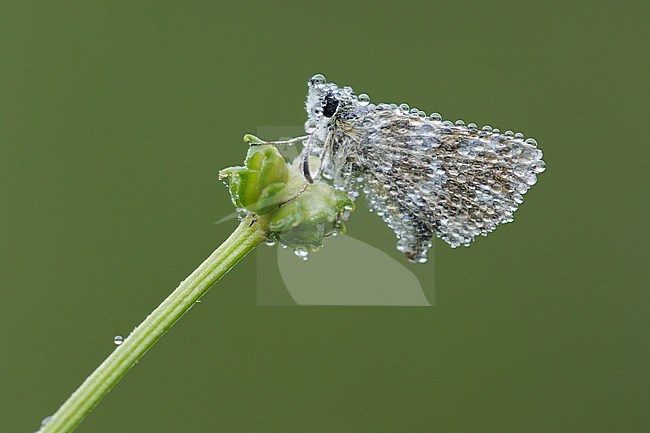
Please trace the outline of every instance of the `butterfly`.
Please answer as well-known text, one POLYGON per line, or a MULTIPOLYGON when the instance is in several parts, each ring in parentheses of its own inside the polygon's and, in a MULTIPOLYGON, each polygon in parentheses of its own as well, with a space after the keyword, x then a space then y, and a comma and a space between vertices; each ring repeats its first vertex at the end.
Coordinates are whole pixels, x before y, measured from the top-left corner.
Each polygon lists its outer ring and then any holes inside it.
POLYGON ((524 138, 523 134, 484 126, 479 129, 476 124, 443 120, 438 113, 429 114, 405 104, 372 104, 367 94, 357 94, 348 86, 342 87, 326 81, 324 75, 316 74, 308 82, 306 135, 289 141, 303 141, 303 175, 308 182, 323 177, 355 199, 363 191, 371 211, 382 217, 398 238, 397 247, 411 262, 425 263, 435 235, 453 247, 468 246, 480 235, 485 236, 499 225, 513 221, 513 215, 523 200, 523 195, 537 182, 537 175, 545 170, 542 152, 533 138, 524 138), (307 160, 316 155, 321 163, 316 173, 312 173, 307 160))

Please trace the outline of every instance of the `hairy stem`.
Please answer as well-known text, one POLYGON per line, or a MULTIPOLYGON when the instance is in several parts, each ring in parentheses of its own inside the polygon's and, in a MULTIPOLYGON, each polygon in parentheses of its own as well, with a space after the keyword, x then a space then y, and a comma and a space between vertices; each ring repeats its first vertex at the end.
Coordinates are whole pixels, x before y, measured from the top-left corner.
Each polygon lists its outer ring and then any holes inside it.
POLYGON ((185 314, 210 288, 213 284, 221 278, 262 241, 266 239, 268 232, 267 218, 253 215, 245 217, 227 240, 220 246, 159 305, 109 356, 80 386, 58 410, 40 431, 44 433, 65 433, 73 431, 78 425, 109 391, 179 318, 185 314))

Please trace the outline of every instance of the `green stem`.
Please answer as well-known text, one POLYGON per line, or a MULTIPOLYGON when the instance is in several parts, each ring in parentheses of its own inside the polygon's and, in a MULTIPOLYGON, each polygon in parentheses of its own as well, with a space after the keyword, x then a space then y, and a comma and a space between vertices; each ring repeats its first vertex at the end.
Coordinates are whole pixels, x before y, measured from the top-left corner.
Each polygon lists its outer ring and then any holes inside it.
POLYGON ((250 215, 243 219, 238 227, 224 243, 220 246, 186 279, 138 326, 80 386, 58 410, 39 432, 46 433, 65 433, 73 431, 77 426, 110 390, 177 320, 187 312, 209 289, 217 281, 222 277, 262 241, 266 239, 268 232, 268 222, 266 217, 250 215))

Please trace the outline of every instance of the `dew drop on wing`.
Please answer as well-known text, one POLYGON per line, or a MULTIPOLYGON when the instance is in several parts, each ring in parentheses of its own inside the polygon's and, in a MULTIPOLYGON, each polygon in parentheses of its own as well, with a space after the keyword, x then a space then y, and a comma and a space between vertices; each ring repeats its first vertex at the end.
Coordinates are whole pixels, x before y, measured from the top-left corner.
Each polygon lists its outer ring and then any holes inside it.
POLYGON ((368 95, 364 93, 363 93, 359 95, 358 96, 358 101, 361 106, 368 106, 370 102, 370 99, 368 95))

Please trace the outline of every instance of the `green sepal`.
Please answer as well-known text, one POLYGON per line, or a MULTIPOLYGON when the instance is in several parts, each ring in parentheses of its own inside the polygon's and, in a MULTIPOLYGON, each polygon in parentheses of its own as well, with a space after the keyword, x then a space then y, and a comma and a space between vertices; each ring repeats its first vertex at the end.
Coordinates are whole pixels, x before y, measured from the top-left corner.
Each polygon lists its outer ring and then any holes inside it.
POLYGON ((263 146, 264 149, 255 153, 255 155, 263 154, 263 156, 259 170, 260 174, 260 182, 264 185, 269 185, 275 183, 280 183, 287 184, 289 180, 289 170, 283 157, 274 146, 263 146))
POLYGON ((334 231, 340 232, 340 224, 339 219, 340 213, 346 210, 352 211, 355 205, 346 194, 337 190, 324 183, 318 182, 310 185, 297 197, 271 214, 269 225, 270 230, 277 233, 280 241, 284 244, 293 247, 303 246, 320 247, 324 237, 329 235, 334 231))
POLYGON ((278 233, 278 239, 283 244, 293 248, 302 247, 308 247, 312 249, 321 247, 325 236, 325 224, 306 224, 304 225, 300 225, 288 231, 278 233))
POLYGON ((296 199, 296 200, 291 201, 280 208, 273 213, 269 222, 269 227, 272 232, 279 232, 288 231, 294 228, 303 222, 305 214, 302 203, 296 199))
POLYGON ((278 207, 282 202, 286 194, 286 183, 278 182, 269 185, 262 190, 256 203, 257 209, 255 213, 262 215, 268 213, 278 207))
POLYGON ((244 167, 231 167, 220 171, 219 177, 228 181, 232 202, 238 207, 261 215, 270 212, 281 204, 286 194, 286 186, 289 180, 289 170, 283 157, 274 146, 264 145, 249 147, 244 167))
POLYGON ((233 204, 237 207, 242 207, 239 199, 240 193, 239 194, 241 182, 240 179, 240 174, 246 172, 248 169, 245 167, 239 166, 225 168, 219 171, 219 179, 223 180, 227 184, 233 204))

